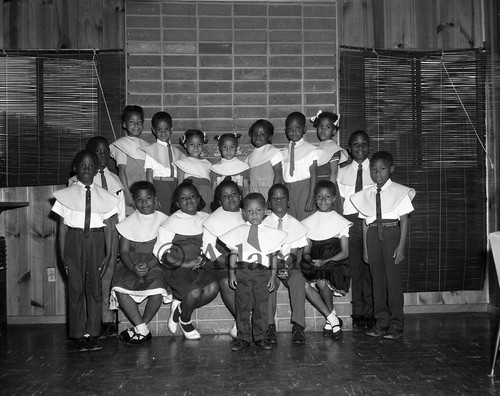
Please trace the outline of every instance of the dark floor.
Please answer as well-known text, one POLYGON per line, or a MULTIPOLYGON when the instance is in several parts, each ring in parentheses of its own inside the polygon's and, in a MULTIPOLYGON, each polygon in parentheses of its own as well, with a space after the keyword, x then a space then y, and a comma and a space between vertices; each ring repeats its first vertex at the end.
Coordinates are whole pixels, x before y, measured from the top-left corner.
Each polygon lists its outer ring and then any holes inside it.
POLYGON ((0 337, 0 395, 95 395, 118 394, 128 395, 195 394, 277 394, 393 395, 500 395, 500 361, 496 378, 488 378, 498 320, 494 315, 483 313, 463 314, 446 314, 406 315, 405 337, 398 341, 371 338, 360 332, 345 332, 343 339, 338 341, 322 337, 322 333, 307 333, 307 343, 303 345, 291 345, 291 334, 279 333, 279 345, 271 351, 263 352, 254 347, 241 353, 230 352, 230 336, 203 336, 200 341, 186 341, 179 337, 155 337, 147 346, 127 347, 115 338, 102 341, 105 349, 95 352, 72 352, 66 337, 65 325, 32 326, 9 326, 7 336, 0 337))

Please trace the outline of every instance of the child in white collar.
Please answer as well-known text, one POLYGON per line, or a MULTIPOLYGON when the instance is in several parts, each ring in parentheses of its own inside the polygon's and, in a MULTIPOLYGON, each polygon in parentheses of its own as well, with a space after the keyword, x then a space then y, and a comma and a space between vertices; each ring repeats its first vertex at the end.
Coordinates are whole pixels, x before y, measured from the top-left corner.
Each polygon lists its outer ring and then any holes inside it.
POLYGON ((282 230, 287 233, 287 237, 278 255, 278 265, 277 284, 275 289, 271 294, 269 300, 269 324, 267 338, 271 343, 278 343, 277 337, 275 319, 277 300, 277 289, 279 285, 279 279, 289 289, 290 303, 292 314, 291 318, 292 326, 292 343, 299 344, 305 343, 305 339, 304 330, 306 325, 305 320, 305 280, 299 265, 298 259, 300 254, 300 250, 308 244, 306 237, 308 230, 304 225, 287 212, 289 204, 289 196, 288 189, 283 184, 274 184, 269 191, 268 204, 271 210, 271 214, 264 219, 263 224, 273 228, 282 230))
POLYGON ((348 244, 349 228, 353 224, 334 211, 334 203, 337 198, 335 185, 329 181, 323 180, 318 182, 314 192, 317 211, 302 222, 309 230, 307 236, 309 244, 304 250, 303 259, 301 263, 303 273, 306 280, 306 297, 325 317, 327 321, 323 330, 324 335, 330 336, 334 339, 342 338, 342 320, 337 316, 333 302, 334 291, 338 291, 344 294, 348 291, 350 280, 348 273, 348 244))
POLYGON ((271 143, 274 132, 274 127, 272 123, 263 119, 259 119, 253 123, 249 130, 249 135, 254 148, 250 155, 246 158, 250 169, 249 183, 250 185, 250 192, 258 192, 267 198, 270 187, 274 184, 275 172, 281 174, 281 156, 276 157, 279 153, 279 149, 273 146, 271 143))
POLYGON ((150 340, 152 336, 148 328, 148 324, 154 317, 162 305, 171 301, 171 297, 167 291, 167 285, 164 272, 153 252, 160 225, 169 217, 163 213, 155 210, 156 202, 156 192, 154 187, 150 182, 140 181, 133 184, 130 189, 138 210, 115 226, 120 234, 120 262, 114 275, 110 302, 110 306, 115 310, 119 306, 134 326, 120 333, 120 339, 129 345, 138 345, 150 340), (148 300, 142 314, 139 309, 137 304, 144 300, 148 300))
POLYGON ((375 185, 351 196, 351 202, 359 212, 359 217, 364 219, 363 231, 365 247, 364 251, 365 261, 369 263, 373 279, 373 286, 375 327, 366 333, 371 336, 392 339, 402 338, 404 326, 404 296, 402 282, 402 268, 401 263, 404 258, 404 251, 408 229, 408 214, 414 210, 411 202, 416 194, 415 190, 392 181, 390 177, 394 170, 393 157, 389 152, 379 151, 373 155, 370 161, 370 169, 371 177, 375 185))
POLYGON ((273 183, 280 183, 284 182, 290 192, 290 208, 289 213, 300 221, 309 216, 314 211, 314 189, 317 179, 317 162, 320 156, 321 152, 317 147, 303 140, 307 129, 305 116, 299 112, 293 112, 288 115, 285 122, 285 130, 286 136, 290 143, 284 149, 280 150, 279 156, 281 165, 281 173, 277 167, 277 173, 273 183))
POLYGON ((177 147, 171 143, 171 136, 173 132, 173 126, 171 114, 162 111, 154 114, 151 120, 151 130, 156 139, 156 142, 142 149, 146 154, 144 167, 146 171, 146 179, 155 186, 157 199, 159 203, 158 209, 168 215, 170 212, 171 200, 173 192, 177 185, 177 167, 172 163, 177 160, 184 158, 185 154, 177 147))
POLYGON ((243 212, 246 222, 223 235, 219 238, 231 251, 229 258, 229 284, 235 291, 236 295, 235 302, 238 339, 231 349, 236 352, 249 348, 252 337, 259 349, 268 350, 272 348, 267 339, 268 317, 268 305, 269 293, 274 290, 277 270, 276 265, 276 254, 280 249, 286 237, 286 233, 263 225, 262 221, 265 214, 265 199, 260 193, 250 193, 243 199, 243 212))
POLYGON ((213 191, 217 187, 226 176, 231 176, 231 179, 236 182, 242 191, 244 197, 249 191, 249 165, 236 157, 240 135, 242 134, 236 133, 226 133, 224 134, 215 136, 215 138, 218 142, 218 147, 221 155, 221 159, 211 167, 211 179, 213 191))
POLYGON ((120 180, 125 188, 124 191, 127 214, 131 214, 135 210, 134 201, 130 193, 129 188, 135 181, 146 180, 146 173, 144 168, 145 154, 140 148, 147 146, 149 144, 140 137, 143 131, 144 116, 144 112, 141 106, 133 105, 127 105, 124 109, 121 116, 122 126, 127 135, 118 139, 110 145, 110 150, 112 158, 116 161, 118 168, 118 173, 120 180))
POLYGON ((112 255, 112 249, 113 229, 116 222, 115 215, 118 211, 118 198, 93 182, 94 178, 98 171, 98 159, 95 153, 89 150, 82 150, 75 156, 74 167, 78 181, 69 187, 54 192, 55 202, 51 210, 60 216, 59 221, 58 249, 60 258, 67 271, 68 279, 69 321, 69 337, 75 340, 74 347, 80 351, 98 350, 103 348, 96 339, 100 336, 101 324, 101 276, 105 273, 112 255))

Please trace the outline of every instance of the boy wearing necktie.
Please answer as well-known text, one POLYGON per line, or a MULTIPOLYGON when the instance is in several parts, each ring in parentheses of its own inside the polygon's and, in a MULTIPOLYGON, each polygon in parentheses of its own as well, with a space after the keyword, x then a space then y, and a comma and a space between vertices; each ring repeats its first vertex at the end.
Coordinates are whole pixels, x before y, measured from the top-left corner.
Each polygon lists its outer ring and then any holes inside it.
POLYGON ((75 156, 74 167, 77 178, 77 183, 63 189, 54 192, 55 203, 51 210, 59 215, 59 255, 67 271, 68 279, 69 319, 69 337, 75 339, 75 348, 80 351, 98 350, 102 348, 96 338, 100 335, 101 321, 101 277, 106 271, 112 255, 112 243, 115 215, 118 210, 118 198, 93 182, 98 170, 98 159, 95 153, 89 150, 82 150, 75 156))
POLYGON ((375 327, 366 333, 371 336, 376 337, 383 336, 388 339, 398 339, 403 335, 404 319, 403 311, 404 297, 402 286, 402 269, 400 264, 404 258, 404 250, 408 228, 408 214, 414 210, 411 202, 415 195, 415 190, 394 182, 390 178, 394 168, 392 155, 384 151, 379 151, 373 155, 370 161, 370 173, 375 185, 351 196, 351 202, 359 212, 359 217, 365 220, 363 227, 365 247, 364 251, 365 261, 369 263, 373 279, 374 315, 376 322, 375 327))
POLYGON ((274 290, 277 271, 277 259, 276 254, 280 249, 286 237, 286 233, 282 231, 268 227, 262 224, 266 209, 264 197, 258 193, 250 193, 243 200, 243 212, 246 222, 223 235, 219 238, 231 251, 229 258, 229 286, 235 290, 236 319, 238 334, 236 343, 231 347, 234 352, 242 351, 251 345, 252 337, 259 349, 268 350, 272 347, 267 339, 268 319, 268 307, 269 293, 274 290))

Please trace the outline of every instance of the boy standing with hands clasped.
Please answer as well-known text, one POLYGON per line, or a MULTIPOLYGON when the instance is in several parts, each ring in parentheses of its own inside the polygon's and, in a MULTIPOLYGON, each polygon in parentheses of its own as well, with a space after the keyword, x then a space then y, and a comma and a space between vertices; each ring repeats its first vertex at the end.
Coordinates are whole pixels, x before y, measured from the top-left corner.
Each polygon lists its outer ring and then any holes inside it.
POLYGON ((98 159, 96 154, 89 150, 82 150, 75 156, 74 167, 78 181, 69 187, 54 192, 55 203, 51 210, 59 215, 59 255, 67 271, 68 278, 69 322, 69 337, 75 339, 75 348, 80 351, 98 350, 103 348, 97 340, 101 329, 101 276, 105 273, 112 255, 112 241, 115 222, 115 216, 119 199, 114 195, 94 183, 94 177, 98 171, 98 159))
POLYGON ((276 263, 277 259, 276 254, 280 249, 286 237, 286 233, 263 225, 262 221, 266 210, 264 197, 258 193, 250 193, 243 200, 243 212, 246 222, 223 235, 219 238, 231 251, 229 258, 229 286, 235 290, 236 319, 238 332, 236 343, 232 346, 232 350, 236 352, 241 351, 249 347, 253 337, 256 344, 260 349, 267 350, 272 348, 267 339, 268 319, 268 307, 269 293, 274 291, 277 271, 276 263))
POLYGON ((404 296, 402 286, 402 269, 400 264, 404 258, 404 250, 408 228, 408 214, 414 210, 411 202, 415 195, 415 190, 394 182, 390 178, 394 168, 392 155, 384 151, 379 151, 372 156, 370 163, 370 175, 376 185, 361 191, 351 196, 351 202, 359 212, 359 217, 365 219, 363 226, 365 250, 364 248, 365 261, 370 264, 373 280, 374 312, 376 323, 374 328, 366 334, 375 337, 383 336, 388 339, 398 339, 403 336, 404 318, 403 308, 404 302, 404 296))
POLYGON ((317 179, 317 162, 321 155, 321 151, 315 146, 303 139, 307 129, 305 116, 299 112, 292 112, 287 117, 285 123, 285 131, 289 144, 279 152, 277 156, 271 160, 275 173, 274 184, 284 182, 289 191, 290 201, 289 213, 298 220, 301 221, 313 213, 315 207, 314 198, 314 190, 317 179))

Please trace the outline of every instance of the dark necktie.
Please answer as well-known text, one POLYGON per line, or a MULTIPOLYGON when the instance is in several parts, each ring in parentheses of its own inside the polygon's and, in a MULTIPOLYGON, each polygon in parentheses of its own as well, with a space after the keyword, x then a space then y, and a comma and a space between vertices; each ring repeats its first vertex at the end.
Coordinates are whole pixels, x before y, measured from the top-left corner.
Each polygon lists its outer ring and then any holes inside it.
POLYGON ((108 190, 108 188, 106 178, 104 174, 104 170, 99 170, 99 172, 101 176, 101 187, 107 190, 108 190))
POLYGON ((363 188, 362 172, 363 168, 362 164, 359 164, 358 167, 356 180, 355 185, 355 192, 358 192, 362 190, 363 188))
MULTIPOLYGON (((281 279, 285 280, 288 279, 288 268, 285 260, 278 260, 278 267, 277 276, 281 279)), ((282 218, 278 218, 278 224, 277 229, 279 230, 283 230, 283 220, 282 218)))
POLYGON ((169 159, 170 173, 170 177, 174 177, 174 167, 173 162, 174 160, 173 151, 172 147, 170 143, 167 144, 168 148, 169 159))
POLYGON ((258 226, 256 225, 251 225, 250 228, 247 240, 248 243, 257 250, 261 252, 260 247, 258 236, 258 226))
POLYGON ((381 188, 377 187, 376 200, 376 216, 377 228, 379 242, 383 240, 383 233, 382 220, 381 199, 381 188))
POLYGON ((289 175, 293 177, 294 172, 295 168, 294 149, 296 142, 292 141, 291 143, 290 150, 290 162, 289 175))
POLYGON ((91 205, 91 193, 90 186, 85 186, 86 190, 85 197, 85 216, 83 232, 83 236, 86 238, 88 237, 90 230, 91 205))

